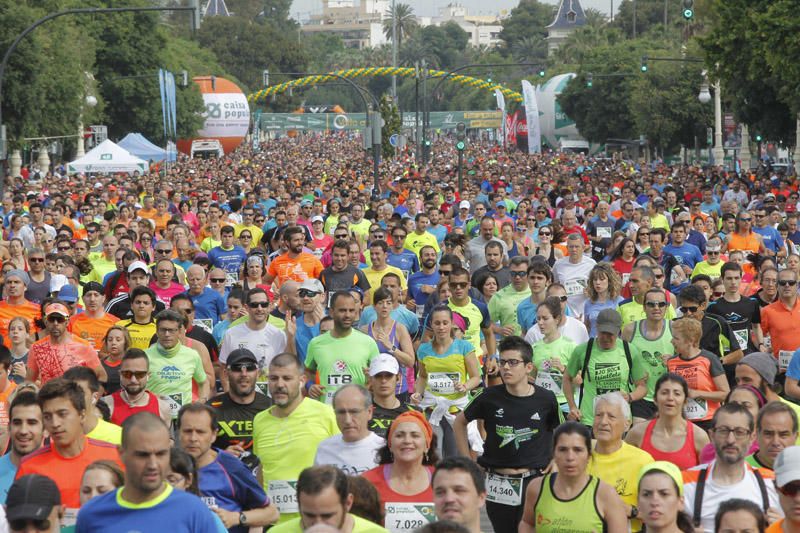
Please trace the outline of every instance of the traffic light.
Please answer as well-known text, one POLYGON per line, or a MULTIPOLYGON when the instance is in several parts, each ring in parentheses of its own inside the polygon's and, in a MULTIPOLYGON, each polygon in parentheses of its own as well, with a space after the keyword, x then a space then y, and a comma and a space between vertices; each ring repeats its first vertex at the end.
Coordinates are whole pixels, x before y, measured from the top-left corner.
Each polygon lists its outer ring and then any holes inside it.
POLYGON ((755 138, 758 143, 762 142, 763 138, 761 134, 756 134, 755 138))
POLYGON ((544 78, 545 76, 545 69, 541 68, 538 73, 539 77, 544 78))
POLYGON ((694 10, 693 8, 694 0, 683 0, 683 17, 687 20, 691 20, 694 15, 694 10))
POLYGON ((456 140, 457 138, 456 149, 459 151, 463 151, 466 146, 465 139, 466 141, 466 125, 463 121, 456 124, 456 140))
POLYGON ((589 89, 590 88, 593 86, 593 75, 592 73, 588 73, 587 76, 586 81, 586 85, 589 89))
POLYGON ((648 67, 647 62, 648 58, 647 56, 643 56, 641 60, 641 66, 640 68, 642 72, 646 72, 648 71, 648 67))

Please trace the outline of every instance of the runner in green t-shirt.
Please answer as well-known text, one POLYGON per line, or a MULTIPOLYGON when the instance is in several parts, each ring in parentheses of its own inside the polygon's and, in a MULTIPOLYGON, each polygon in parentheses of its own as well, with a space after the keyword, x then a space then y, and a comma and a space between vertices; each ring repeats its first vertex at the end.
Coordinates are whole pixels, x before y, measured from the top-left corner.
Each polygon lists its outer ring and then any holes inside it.
POLYGON ((517 320, 517 306, 524 300, 530 297, 531 293, 527 278, 528 258, 521 256, 516 256, 511 259, 510 270, 512 283, 498 291, 489 302, 488 307, 491 319, 494 324, 493 329, 499 338, 514 335, 524 335, 517 320))
POLYGON ((336 292, 332 298, 331 305, 331 314, 334 324, 333 330, 312 339, 308 346, 305 363, 307 376, 310 383, 309 397, 331 404, 333 395, 340 386, 351 383, 366 385, 365 370, 373 359, 379 355, 378 346, 374 339, 352 327, 357 318, 356 303, 352 294, 344 292, 336 292), (319 374, 319 384, 314 383, 317 370, 319 374))
POLYGON ((569 406, 563 392, 563 375, 572 353, 576 346, 576 342, 562 336, 559 329, 559 324, 562 314, 560 302, 557 297, 550 297, 537 307, 537 322, 545 338, 533 344, 533 362, 536 370, 535 381, 536 385, 551 391, 555 394, 558 402, 565 414, 569 412, 569 406))
POLYGON ((588 343, 578 345, 572 352, 567 368, 568 379, 564 380, 563 391, 570 408, 570 418, 589 426, 592 425, 594 413, 594 397, 607 392, 620 391, 630 403, 643 398, 647 391, 646 382, 647 373, 642 363, 641 353, 633 346, 629 346, 631 357, 631 364, 629 365, 622 340, 618 339, 621 323, 621 318, 618 312, 612 309, 604 309, 597 315, 597 338, 590 339, 591 351, 586 370, 584 367, 588 343), (576 405, 573 393, 575 380, 579 375, 582 379, 582 391, 580 395, 580 404, 576 405))

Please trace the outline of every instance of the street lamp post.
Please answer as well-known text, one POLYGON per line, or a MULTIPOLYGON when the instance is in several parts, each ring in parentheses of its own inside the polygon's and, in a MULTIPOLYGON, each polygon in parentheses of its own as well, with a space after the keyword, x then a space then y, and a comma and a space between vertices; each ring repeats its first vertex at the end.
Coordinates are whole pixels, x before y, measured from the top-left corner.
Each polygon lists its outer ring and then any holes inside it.
POLYGON ((706 71, 703 71, 704 80, 698 98, 701 103, 707 103, 711 100, 710 87, 714 88, 714 108, 715 122, 713 154, 713 161, 714 165, 722 165, 724 162, 724 152, 722 138, 722 122, 721 99, 721 93, 719 81, 711 86, 708 80, 706 71))

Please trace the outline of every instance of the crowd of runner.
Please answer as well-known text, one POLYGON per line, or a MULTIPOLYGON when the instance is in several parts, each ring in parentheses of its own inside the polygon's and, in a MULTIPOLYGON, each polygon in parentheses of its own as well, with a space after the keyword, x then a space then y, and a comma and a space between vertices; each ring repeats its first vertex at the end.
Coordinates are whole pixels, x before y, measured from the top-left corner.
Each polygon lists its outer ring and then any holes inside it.
POLYGON ((218 158, 155 165, 147 175, 83 176, 29 168, 6 184, 2 198, 0 336, 0 500, 6 504, 0 531, 219 531, 480 532, 483 508, 495 532, 800 531, 800 341, 798 183, 763 166, 749 174, 556 153, 529 155, 476 141, 468 147, 461 177, 448 139, 434 143, 432 162, 422 167, 407 153, 383 162, 377 182, 358 142, 344 135, 308 135, 274 140, 218 158))

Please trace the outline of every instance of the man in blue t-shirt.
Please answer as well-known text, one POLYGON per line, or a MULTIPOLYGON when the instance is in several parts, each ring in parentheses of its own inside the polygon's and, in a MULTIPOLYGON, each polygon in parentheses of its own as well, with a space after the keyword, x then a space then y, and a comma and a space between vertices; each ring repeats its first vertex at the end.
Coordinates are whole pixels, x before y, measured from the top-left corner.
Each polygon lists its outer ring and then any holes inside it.
POLYGON ((687 234, 686 224, 682 223, 675 223, 671 230, 671 243, 663 248, 664 252, 675 257, 678 263, 682 265, 687 274, 690 274, 695 265, 703 260, 703 256, 698 247, 685 241, 687 234))
POLYGON ((222 317, 227 311, 227 306, 225 301, 221 295, 216 291, 206 286, 206 282, 207 278, 206 273, 202 266, 198 265, 192 265, 187 272, 187 281, 189 288, 186 293, 192 301, 195 308, 195 320, 199 320, 204 321, 211 320, 212 324, 208 324, 210 329, 220 321, 222 317))
POLYGON ((234 244, 234 238, 235 230, 233 226, 227 225, 222 227, 220 235, 221 244, 211 249, 208 254, 208 257, 214 267, 220 268, 225 271, 228 279, 225 286, 230 286, 238 280, 241 267, 247 258, 247 253, 242 246, 234 244))
POLYGON ((424 323, 424 316, 423 311, 430 295, 435 294, 440 279, 440 275, 436 268, 437 262, 437 253, 434 247, 427 245, 420 248, 421 267, 421 271, 413 274, 409 277, 406 304, 408 309, 416 313, 421 323, 424 323))
POLYGON ((770 253, 770 255, 775 255, 784 248, 784 242, 778 231, 770 224, 767 210, 763 204, 759 204, 753 212, 754 221, 753 230, 757 234, 761 235, 764 246, 770 253))
POLYGON ((273 524, 279 519, 279 512, 271 503, 261 485, 250 470, 234 456, 211 447, 217 436, 216 412, 213 407, 198 402, 182 406, 177 418, 177 430, 180 447, 194 457, 198 471, 198 484, 201 496, 207 506, 217 514, 230 533, 247 533, 250 527, 262 527, 273 524))
POLYGON ((75 531, 79 533, 113 533, 121 531, 147 531, 151 533, 219 533, 220 522, 199 498, 190 493, 175 489, 166 482, 165 476, 170 470, 170 434, 168 428, 158 416, 148 412, 140 412, 126 419, 122 427, 120 457, 125 467, 125 481, 123 487, 93 498, 79 510, 75 531))
POLYGON ((408 281, 410 275, 420 270, 419 262, 415 253, 405 248, 405 242, 407 235, 406 229, 400 227, 395 227, 392 232, 392 245, 386 257, 386 263, 401 270, 408 281))

